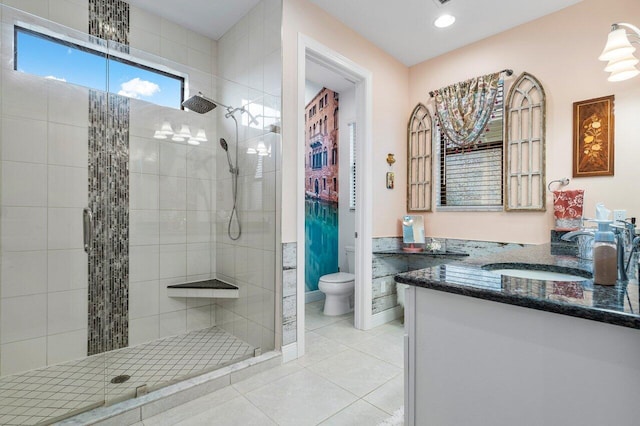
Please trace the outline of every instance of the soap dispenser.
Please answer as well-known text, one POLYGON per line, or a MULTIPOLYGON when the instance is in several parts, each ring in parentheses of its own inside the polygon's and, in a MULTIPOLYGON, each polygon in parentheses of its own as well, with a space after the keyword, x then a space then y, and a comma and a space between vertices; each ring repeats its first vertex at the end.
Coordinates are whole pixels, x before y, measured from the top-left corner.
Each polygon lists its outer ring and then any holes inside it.
POLYGON ((617 252, 615 236, 610 227, 612 222, 608 219, 609 210, 605 209, 601 203, 596 206, 596 211, 598 230, 595 234, 595 239, 593 247, 593 280, 595 284, 606 285, 615 285, 617 280, 617 252))

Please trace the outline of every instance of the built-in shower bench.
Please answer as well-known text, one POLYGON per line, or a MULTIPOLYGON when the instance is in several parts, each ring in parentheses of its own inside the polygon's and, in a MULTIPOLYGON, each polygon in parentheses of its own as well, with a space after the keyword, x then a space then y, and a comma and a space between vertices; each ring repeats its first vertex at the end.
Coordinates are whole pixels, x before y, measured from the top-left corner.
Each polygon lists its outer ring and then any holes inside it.
POLYGON ((212 279, 210 280, 199 281, 180 284, 176 284, 167 286, 168 297, 208 298, 239 298, 239 289, 235 286, 216 279, 212 279))

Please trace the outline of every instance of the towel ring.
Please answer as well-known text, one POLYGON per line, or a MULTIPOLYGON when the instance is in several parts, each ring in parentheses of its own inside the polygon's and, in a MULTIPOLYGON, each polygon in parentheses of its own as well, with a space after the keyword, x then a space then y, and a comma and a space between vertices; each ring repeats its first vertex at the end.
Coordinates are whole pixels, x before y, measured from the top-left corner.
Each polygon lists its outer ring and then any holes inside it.
POLYGON ((550 192, 551 190, 551 185, 554 183, 560 183, 561 186, 564 186, 569 184, 570 180, 569 178, 564 178, 560 179, 554 180, 550 182, 549 183, 547 187, 550 192))

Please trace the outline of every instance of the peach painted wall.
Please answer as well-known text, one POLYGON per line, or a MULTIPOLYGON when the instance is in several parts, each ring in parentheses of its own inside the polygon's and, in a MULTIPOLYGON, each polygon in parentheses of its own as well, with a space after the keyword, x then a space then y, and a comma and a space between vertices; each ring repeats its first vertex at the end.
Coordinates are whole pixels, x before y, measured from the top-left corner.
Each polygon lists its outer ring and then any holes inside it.
POLYGON ((371 43, 307 0, 283 0, 283 99, 282 224, 282 242, 291 242, 296 240, 296 217, 298 150, 303 141, 297 141, 297 48, 298 32, 306 35, 372 72, 373 76, 373 144, 372 148, 373 168, 373 236, 394 236, 400 233, 398 220, 405 213, 406 197, 406 133, 409 92, 409 69, 404 65, 371 43), (388 170, 396 172, 395 190, 386 190, 385 175, 388 170), (391 170, 385 161, 388 152, 394 152, 397 161, 391 170))
MULTIPOLYGON (((640 0, 585 0, 580 3, 529 23, 409 68, 409 104, 404 115, 408 117, 415 103, 422 102, 432 107, 429 101, 429 91, 473 77, 507 68, 514 69, 514 76, 507 83, 511 83, 521 72, 526 71, 537 77, 544 87, 547 96, 546 169, 547 182, 564 177, 571 178, 570 188, 585 188, 585 217, 593 217, 595 203, 601 201, 610 209, 627 209, 627 216, 640 216, 640 194, 637 187, 640 182, 640 77, 617 83, 609 83, 603 70, 605 63, 596 60, 604 46, 611 23, 628 22, 640 27, 640 0), (573 102, 615 94, 615 177, 572 178, 572 106, 573 102)), ((553 223, 552 198, 547 193, 547 211, 543 213, 435 212, 425 214, 426 232, 431 236, 508 242, 537 243, 547 242, 553 223)))

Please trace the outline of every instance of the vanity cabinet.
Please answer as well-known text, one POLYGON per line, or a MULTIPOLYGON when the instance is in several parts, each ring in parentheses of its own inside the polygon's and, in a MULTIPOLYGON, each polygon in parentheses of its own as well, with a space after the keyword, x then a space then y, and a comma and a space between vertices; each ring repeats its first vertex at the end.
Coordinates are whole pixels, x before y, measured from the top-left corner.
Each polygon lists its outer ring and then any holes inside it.
MULTIPOLYGON (((640 425, 640 330, 634 328, 505 303, 410 284, 405 303, 405 425, 429 426, 489 425, 493 426, 588 425, 640 425)), ((631 297, 639 298, 635 289, 631 297)))

